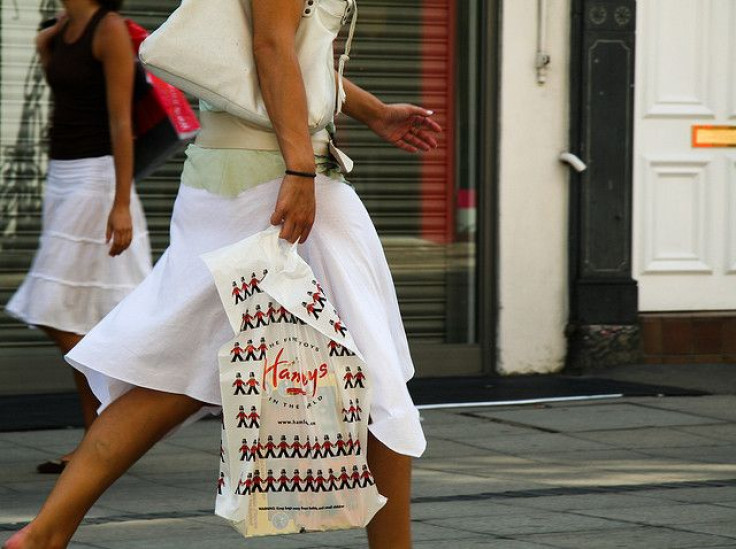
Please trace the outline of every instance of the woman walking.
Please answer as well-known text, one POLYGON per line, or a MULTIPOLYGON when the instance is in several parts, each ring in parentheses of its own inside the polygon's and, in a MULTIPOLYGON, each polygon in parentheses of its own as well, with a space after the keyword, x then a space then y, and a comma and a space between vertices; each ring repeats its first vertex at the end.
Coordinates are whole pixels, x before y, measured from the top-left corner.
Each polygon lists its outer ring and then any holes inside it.
MULTIPOLYGON (((371 407, 367 458, 379 491, 389 499, 367 527, 371 549, 405 549, 411 546, 409 507, 412 456, 422 455, 425 445, 418 414, 404 385, 414 372, 390 274, 375 229, 355 192, 345 183, 328 154, 327 132, 310 135, 307 125, 307 96, 295 51, 295 38, 304 6, 303 0, 252 0, 253 43, 260 87, 274 131, 258 131, 227 114, 202 105, 202 129, 195 145, 190 146, 172 219, 170 246, 151 275, 68 355, 67 360, 86 375, 103 408, 36 518, 6 543, 6 549, 53 549, 66 547, 85 514, 103 492, 161 437, 183 422, 220 409, 217 349, 233 335, 201 254, 231 244, 274 225, 281 225, 281 237, 300 244, 299 253, 308 263, 348 326, 364 356, 375 393, 371 407), (105 351, 113 344, 116 350, 114 357, 105 351)), ((347 80, 344 113, 369 126, 378 136, 410 152, 437 147, 434 134, 440 130, 427 110, 411 105, 387 105, 347 80)))
MULTIPOLYGON (((133 145, 131 115, 134 63, 131 43, 123 19, 116 13, 122 0, 64 0, 65 14, 51 27, 39 32, 36 43, 54 99, 50 136, 50 157, 43 204, 43 227, 39 247, 27 277, 6 306, 7 313, 44 331, 63 353, 67 353, 151 271, 150 249, 143 210, 133 188, 133 145)), ((74 374, 87 430, 95 418, 99 402, 91 390, 85 376, 75 369, 74 374)), ((43 473, 60 473, 72 454, 68 454, 60 459, 39 465, 38 470, 43 473)))

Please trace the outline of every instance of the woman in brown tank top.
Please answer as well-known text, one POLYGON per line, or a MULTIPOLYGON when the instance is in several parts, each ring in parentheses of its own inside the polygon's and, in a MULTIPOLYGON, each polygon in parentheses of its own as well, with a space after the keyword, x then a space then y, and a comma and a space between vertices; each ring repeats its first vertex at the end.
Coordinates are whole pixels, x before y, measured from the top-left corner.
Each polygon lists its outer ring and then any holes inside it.
MULTIPOLYGON (((27 277, 7 306, 8 312, 28 324, 43 330, 65 355, 85 334, 151 271, 150 249, 142 208, 133 189, 133 144, 131 114, 134 72, 134 56, 125 21, 116 12, 123 0, 63 0, 65 12, 53 26, 40 32, 35 42, 55 100, 50 135, 50 160, 43 207, 43 229, 39 248, 27 277)), ((83 375, 73 370, 87 428, 95 418, 99 404, 83 375)), ((60 473, 71 454, 39 466, 39 473, 60 473)))

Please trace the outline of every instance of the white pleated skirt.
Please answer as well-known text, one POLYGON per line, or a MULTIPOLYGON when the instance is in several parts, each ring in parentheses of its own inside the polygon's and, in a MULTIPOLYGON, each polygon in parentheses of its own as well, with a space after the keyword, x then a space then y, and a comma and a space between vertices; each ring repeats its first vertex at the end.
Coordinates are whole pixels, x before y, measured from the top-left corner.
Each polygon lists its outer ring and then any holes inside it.
MULTIPOLYGON (((202 411, 218 412, 221 404, 217 360, 218 349, 233 336, 210 273, 199 255, 236 242, 268 228, 282 179, 258 185, 232 198, 181 185, 172 214, 170 246, 157 263, 152 273, 67 355, 68 362, 84 373, 103 408, 136 385, 170 393, 184 394, 210 405, 202 411)), ((377 233, 362 203, 350 185, 319 175, 316 182, 317 217, 307 242, 299 246, 299 252, 313 270, 354 337, 365 358, 374 389, 369 428, 377 438, 399 454, 421 456, 426 445, 417 411, 405 386, 414 371, 390 273, 377 233)))
POLYGON ((131 194, 130 207, 133 225, 133 240, 129 248, 117 257, 109 257, 109 245, 105 242, 108 215, 113 204, 115 192, 115 170, 112 156, 73 160, 50 160, 43 201, 42 230, 39 246, 27 276, 5 308, 9 314, 32 326, 46 326, 71 333, 86 334, 95 325, 143 280, 152 270, 149 239, 143 210, 134 189, 131 194))

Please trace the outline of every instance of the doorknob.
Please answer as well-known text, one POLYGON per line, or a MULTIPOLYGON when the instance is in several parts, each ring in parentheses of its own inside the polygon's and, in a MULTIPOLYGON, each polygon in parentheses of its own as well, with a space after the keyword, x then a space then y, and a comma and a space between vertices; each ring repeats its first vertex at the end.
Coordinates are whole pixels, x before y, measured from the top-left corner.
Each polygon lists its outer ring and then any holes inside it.
POLYGON ((564 152, 560 154, 559 159, 560 161, 568 164, 579 173, 584 171, 587 169, 587 165, 576 155, 572 153, 568 152, 564 152))

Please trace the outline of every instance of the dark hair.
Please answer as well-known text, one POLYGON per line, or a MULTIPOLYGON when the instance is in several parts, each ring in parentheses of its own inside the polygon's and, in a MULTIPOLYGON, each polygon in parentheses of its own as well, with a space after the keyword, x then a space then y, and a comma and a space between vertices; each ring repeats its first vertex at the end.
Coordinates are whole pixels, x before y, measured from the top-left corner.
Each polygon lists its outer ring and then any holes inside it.
POLYGON ((112 11, 118 11, 122 8, 123 0, 97 0, 97 3, 104 9, 112 11))

